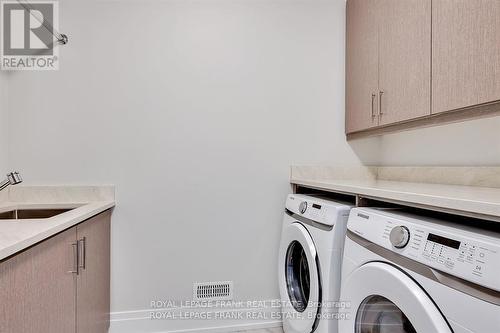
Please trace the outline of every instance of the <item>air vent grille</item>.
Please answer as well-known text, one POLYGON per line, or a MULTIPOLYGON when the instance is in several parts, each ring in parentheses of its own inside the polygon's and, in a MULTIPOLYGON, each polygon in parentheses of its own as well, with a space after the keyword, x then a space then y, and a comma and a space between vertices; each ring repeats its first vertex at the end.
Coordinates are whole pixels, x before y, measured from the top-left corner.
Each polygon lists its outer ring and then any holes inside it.
POLYGON ((214 282, 194 283, 193 290, 193 300, 232 300, 233 296, 233 281, 224 281, 222 282, 214 282))

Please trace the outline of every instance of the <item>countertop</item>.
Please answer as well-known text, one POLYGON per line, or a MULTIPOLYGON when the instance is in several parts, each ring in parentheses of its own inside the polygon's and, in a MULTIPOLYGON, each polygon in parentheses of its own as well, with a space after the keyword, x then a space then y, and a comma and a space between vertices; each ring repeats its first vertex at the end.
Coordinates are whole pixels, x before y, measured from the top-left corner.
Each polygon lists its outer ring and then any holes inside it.
POLYGON ((487 187, 422 183, 380 180, 373 179, 355 180, 310 179, 292 176, 291 181, 292 184, 329 191, 353 194, 370 198, 383 200, 400 202, 419 207, 423 206, 431 208, 438 208, 447 211, 453 211, 467 215, 473 214, 483 218, 500 221, 500 189, 487 187))
POLYGON ((0 261, 35 244, 102 212, 115 206, 114 195, 114 188, 110 186, 99 187, 95 186, 74 187, 54 186, 14 187, 0 197, 0 213, 17 209, 26 209, 75 208, 50 218, 17 220, 7 219, 0 220, 0 261))

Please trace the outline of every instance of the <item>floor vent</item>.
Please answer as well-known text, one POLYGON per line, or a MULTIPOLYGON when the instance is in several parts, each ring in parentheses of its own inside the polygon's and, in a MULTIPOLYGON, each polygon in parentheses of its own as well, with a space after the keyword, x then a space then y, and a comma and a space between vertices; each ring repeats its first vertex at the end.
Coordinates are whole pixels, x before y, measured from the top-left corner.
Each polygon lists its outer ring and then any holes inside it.
POLYGON ((194 283, 193 288, 193 300, 232 300, 233 296, 233 281, 224 281, 222 282, 214 282, 194 283))

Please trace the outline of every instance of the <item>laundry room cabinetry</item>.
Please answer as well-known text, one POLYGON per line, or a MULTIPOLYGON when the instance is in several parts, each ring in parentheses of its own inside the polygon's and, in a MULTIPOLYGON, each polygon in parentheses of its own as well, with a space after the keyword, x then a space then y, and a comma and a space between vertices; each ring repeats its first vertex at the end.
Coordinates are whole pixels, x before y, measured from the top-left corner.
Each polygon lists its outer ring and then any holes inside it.
POLYGON ((377 7, 375 1, 351 0, 347 2, 347 26, 346 89, 346 129, 348 133, 374 127, 378 125, 378 106, 377 102, 378 90, 378 30, 373 28, 377 26, 376 15, 377 7))
POLYGON ((109 324, 109 277, 110 211, 108 210, 77 225, 37 244, 0 262, 0 332, 47 333, 65 332, 94 333, 107 332, 109 324))
POLYGON ((433 92, 432 113, 438 113, 468 107, 475 105, 500 101, 500 0, 433 0, 433 39, 432 43, 433 55, 433 92))
POLYGON ((430 115, 431 34, 431 0, 376 0, 372 1, 358 0, 348 0, 347 5, 346 82, 346 132, 350 133, 393 123, 430 115))
POLYGON ((431 69, 431 0, 378 0, 379 14, 380 19, 378 24, 379 38, 379 125, 385 125, 430 115, 431 87, 430 77, 431 69))
POLYGON ((77 236, 80 243, 80 271, 76 281, 77 299, 76 305, 77 309, 76 321, 77 333, 104 333, 108 331, 109 323, 110 299, 110 214, 109 212, 97 216, 93 219, 83 223, 77 226, 77 236))
POLYGON ((346 132, 348 139, 364 136, 381 134, 413 128, 467 120, 480 117, 500 115, 500 1, 496 0, 347 0, 346 51, 346 132))
POLYGON ((69 272, 77 269, 74 260, 76 252, 76 228, 71 228, 20 253, 0 263, 0 332, 24 332, 28 333, 43 332, 73 332, 75 327, 75 311, 76 307, 75 290, 76 275, 69 272))

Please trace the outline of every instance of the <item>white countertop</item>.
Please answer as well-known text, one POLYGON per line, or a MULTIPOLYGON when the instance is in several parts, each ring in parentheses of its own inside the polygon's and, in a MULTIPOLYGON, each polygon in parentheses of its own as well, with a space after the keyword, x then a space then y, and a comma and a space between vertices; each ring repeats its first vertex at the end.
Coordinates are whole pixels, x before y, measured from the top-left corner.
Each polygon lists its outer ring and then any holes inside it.
POLYGON ((17 192, 13 186, 9 194, 4 196, 4 202, 0 201, 0 213, 17 209, 38 209, 75 208, 50 218, 38 219, 24 219, 16 220, 8 219, 0 220, 0 260, 12 255, 83 221, 115 206, 113 187, 105 187, 19 187, 17 192))
POLYGON ((477 214, 492 217, 496 219, 500 218, 500 189, 486 187, 455 185, 449 185, 378 180, 335 180, 307 179, 292 177, 291 182, 293 184, 320 189, 328 191, 348 193, 373 198, 386 199, 399 202, 438 208, 460 212, 477 214))

